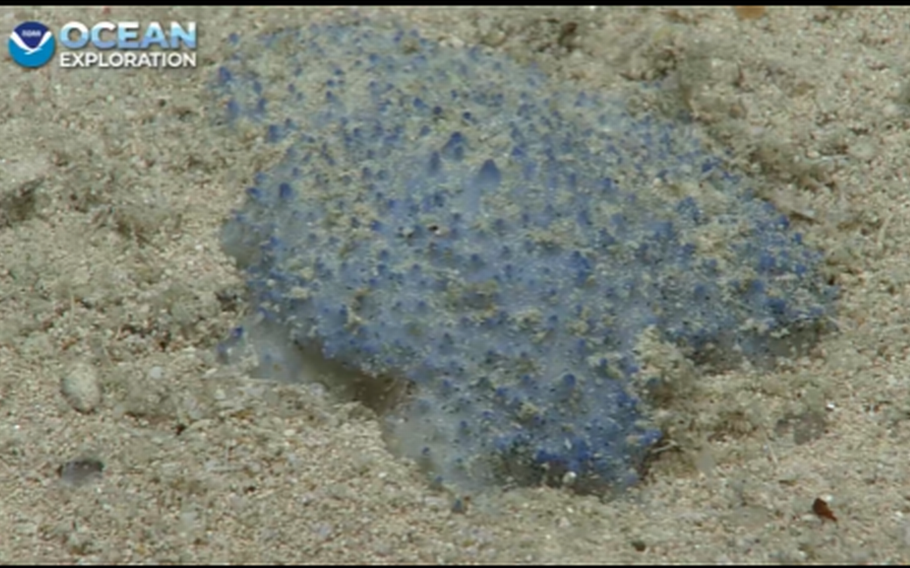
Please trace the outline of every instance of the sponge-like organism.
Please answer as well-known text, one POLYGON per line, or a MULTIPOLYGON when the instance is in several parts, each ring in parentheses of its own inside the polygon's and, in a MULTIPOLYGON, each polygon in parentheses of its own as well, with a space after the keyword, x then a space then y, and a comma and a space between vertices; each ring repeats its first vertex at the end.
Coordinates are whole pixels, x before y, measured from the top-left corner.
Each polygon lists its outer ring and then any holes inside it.
POLYGON ((223 246, 245 272, 251 301, 262 322, 250 330, 273 365, 286 365, 295 345, 319 349, 324 356, 371 376, 407 380, 412 392, 391 416, 398 447, 448 481, 470 488, 511 480, 529 484, 570 474, 582 488, 623 487, 635 481, 648 449, 659 437, 641 397, 641 360, 635 348, 644 333, 655 333, 697 361, 764 355, 786 345, 786 334, 821 326, 831 311, 832 294, 818 270, 819 254, 807 248, 778 211, 752 195, 748 181, 723 169, 721 160, 705 152, 687 123, 631 113, 621 97, 596 96, 560 88, 536 70, 483 50, 445 47, 394 26, 362 24, 320 26, 235 41, 237 52, 218 71, 213 87, 231 126, 259 129, 264 141, 288 146, 278 166, 257 176, 244 205, 224 226, 223 246))

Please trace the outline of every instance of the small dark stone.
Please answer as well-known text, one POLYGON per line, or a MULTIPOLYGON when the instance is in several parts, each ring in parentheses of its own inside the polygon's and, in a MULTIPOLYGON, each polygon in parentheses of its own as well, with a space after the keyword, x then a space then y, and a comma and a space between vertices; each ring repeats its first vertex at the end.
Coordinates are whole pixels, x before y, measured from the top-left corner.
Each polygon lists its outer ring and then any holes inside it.
POLYGON ((103 474, 104 464, 100 459, 94 458, 79 458, 67 462, 58 468, 58 474, 64 483, 74 486, 80 486, 100 478, 103 474))
POLYGON ((467 499, 457 498, 453 502, 451 508, 451 512, 455 514, 465 514, 467 511, 467 499))

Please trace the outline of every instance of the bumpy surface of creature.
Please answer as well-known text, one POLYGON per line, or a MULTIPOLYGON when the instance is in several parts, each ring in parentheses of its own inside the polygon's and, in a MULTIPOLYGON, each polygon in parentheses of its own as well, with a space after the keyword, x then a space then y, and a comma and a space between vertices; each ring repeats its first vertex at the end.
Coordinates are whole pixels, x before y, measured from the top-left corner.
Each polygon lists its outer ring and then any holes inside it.
POLYGON ((360 23, 282 32, 258 38, 233 38, 237 54, 219 69, 213 88, 230 129, 257 129, 265 141, 288 146, 279 165, 258 175, 243 207, 224 225, 224 247, 244 271, 258 323, 241 332, 257 336, 268 366, 292 368, 294 345, 304 345, 367 375, 407 380, 413 388, 390 418, 400 451, 428 465, 443 480, 475 488, 509 480, 526 483, 557 479, 570 471, 580 487, 623 487, 635 481, 647 450, 661 435, 648 422, 648 405, 642 402, 639 339, 648 331, 699 362, 739 355, 762 357, 786 343, 785 335, 819 325, 830 311, 831 292, 818 272, 818 257, 772 206, 752 196, 748 182, 722 169, 721 160, 705 152, 687 124, 630 112, 621 99, 566 91, 535 70, 478 49, 448 48, 396 27, 360 23))

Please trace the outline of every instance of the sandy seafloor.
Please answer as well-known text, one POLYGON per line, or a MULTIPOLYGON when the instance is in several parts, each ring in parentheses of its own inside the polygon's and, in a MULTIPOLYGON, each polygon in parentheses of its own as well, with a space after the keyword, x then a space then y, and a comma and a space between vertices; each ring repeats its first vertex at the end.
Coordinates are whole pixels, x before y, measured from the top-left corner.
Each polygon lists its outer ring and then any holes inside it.
POLYGON ((590 90, 619 88, 627 82, 666 76, 705 134, 756 175, 808 239, 825 250, 831 278, 841 287, 836 332, 805 356, 768 371, 744 369, 703 378, 677 411, 671 447, 654 462, 647 480, 624 497, 606 503, 559 489, 521 489, 476 496, 463 515, 450 511, 450 496, 431 489, 415 468, 388 453, 375 416, 356 403, 329 400, 315 387, 264 383, 217 365, 212 350, 242 314, 241 279, 218 245, 218 228, 254 174, 277 158, 256 140, 224 141, 211 133, 205 80, 225 55, 227 35, 338 17, 323 9, 148 8, 0 8, 0 30, 34 18, 57 28, 68 20, 196 20, 200 29, 198 70, 20 70, 5 53, 0 64, 0 518, 0 563, 274 563, 365 562, 720 563, 910 563, 910 206, 910 11, 902 9, 769 8, 763 19, 739 21, 731 9, 461 9, 399 10, 396 17, 449 44, 481 44, 539 64, 550 74, 590 90), (77 412, 60 391, 64 376, 97 381, 103 396, 90 413, 77 412), (60 468, 76 459, 103 461, 103 475, 80 483, 79 467, 60 468), (825 498, 839 520, 835 523, 811 513, 814 499, 825 498))

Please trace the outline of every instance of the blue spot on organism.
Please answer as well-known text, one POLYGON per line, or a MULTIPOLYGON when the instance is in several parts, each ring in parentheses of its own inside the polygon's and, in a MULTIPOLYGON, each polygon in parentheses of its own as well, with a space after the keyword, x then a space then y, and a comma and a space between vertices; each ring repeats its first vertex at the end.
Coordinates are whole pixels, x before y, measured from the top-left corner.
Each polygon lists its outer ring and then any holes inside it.
POLYGON ((432 469, 434 477, 471 488, 505 482, 540 483, 574 472, 577 488, 621 487, 635 481, 649 448, 661 435, 648 421, 650 409, 637 346, 645 331, 677 346, 699 363, 740 353, 759 358, 776 354, 786 333, 816 335, 832 312, 833 292, 820 273, 818 252, 809 249, 775 208, 754 198, 748 179, 723 170, 723 162, 703 149, 687 124, 654 116, 631 116, 621 98, 572 92, 550 82, 538 71, 478 50, 443 49, 423 39, 399 44, 404 35, 362 25, 317 27, 237 41, 257 43, 260 49, 242 48, 217 71, 212 86, 232 122, 242 118, 261 125, 265 141, 290 145, 283 161, 256 176, 244 207, 225 224, 222 242, 244 271, 255 319, 227 342, 253 341, 269 364, 289 373, 297 368, 297 345, 304 345, 368 375, 408 380, 414 393, 391 412, 388 421, 403 453, 432 469), (667 194, 665 188, 693 186, 725 196, 703 203, 698 195, 667 194), (288 89, 264 89, 265 77, 288 89), (723 245, 703 248, 706 238, 723 245))
POLYGON ((482 165, 474 182, 474 185, 483 192, 493 192, 497 190, 501 179, 501 175, 495 163, 492 159, 488 159, 482 165))
POLYGON ((455 132, 451 136, 446 144, 442 149, 441 153, 444 158, 455 161, 460 161, 464 158, 466 140, 464 136, 459 132, 455 132))
POLYGON ((229 83, 232 79, 232 75, 229 70, 223 67, 218 67, 218 79, 220 83, 229 83))

